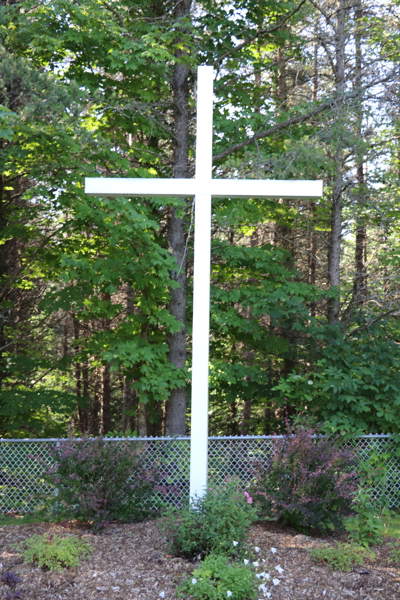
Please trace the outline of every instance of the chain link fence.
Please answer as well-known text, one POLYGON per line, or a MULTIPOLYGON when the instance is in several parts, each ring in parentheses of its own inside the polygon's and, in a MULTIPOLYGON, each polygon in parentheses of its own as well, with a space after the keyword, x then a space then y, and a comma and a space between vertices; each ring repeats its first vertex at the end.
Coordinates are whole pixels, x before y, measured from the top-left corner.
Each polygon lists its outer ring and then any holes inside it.
MULTIPOLYGON (((0 439, 0 513, 26 513, 34 511, 42 505, 44 498, 57 494, 57 490, 46 483, 43 478, 45 471, 54 464, 50 451, 66 440, 58 439, 0 439)), ((179 507, 189 496, 190 437, 175 438, 104 438, 105 443, 130 444, 139 449, 146 467, 157 465, 161 474, 160 487, 165 487, 168 493, 161 495, 163 501, 179 507)), ((276 443, 282 436, 245 436, 241 437, 209 437, 208 466, 209 484, 216 488, 222 486, 226 478, 238 477, 244 485, 249 484, 254 476, 254 467, 255 463, 266 465, 276 443)), ((396 445, 390 435, 368 435, 346 442, 346 446, 355 448, 361 459, 367 460, 373 455, 384 457, 387 471, 387 481, 384 489, 377 490, 379 494, 384 494, 391 508, 400 507, 400 459, 396 454, 396 445)))

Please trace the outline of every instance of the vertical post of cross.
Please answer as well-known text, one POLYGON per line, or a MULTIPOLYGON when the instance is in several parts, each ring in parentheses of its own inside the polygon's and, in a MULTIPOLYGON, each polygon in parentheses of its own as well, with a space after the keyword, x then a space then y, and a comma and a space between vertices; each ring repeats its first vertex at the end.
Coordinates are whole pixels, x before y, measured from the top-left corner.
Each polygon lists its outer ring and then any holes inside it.
POLYGON ((211 202, 212 154, 213 80, 213 68, 208 66, 198 68, 197 98, 196 177, 200 188, 204 186, 208 193, 196 193, 195 200, 194 274, 193 307, 192 344, 192 382, 191 405, 191 449, 190 472, 190 498, 201 497, 205 492, 207 485, 208 459, 208 384, 209 350, 210 298, 211 238, 211 202))

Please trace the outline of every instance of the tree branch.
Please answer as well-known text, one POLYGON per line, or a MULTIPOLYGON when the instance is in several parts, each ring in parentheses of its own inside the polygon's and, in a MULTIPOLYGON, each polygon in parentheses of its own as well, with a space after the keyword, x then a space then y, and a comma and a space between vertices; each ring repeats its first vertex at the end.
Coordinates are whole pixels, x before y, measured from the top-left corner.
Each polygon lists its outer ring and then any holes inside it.
MULTIPOLYGON (((318 115, 336 104, 348 102, 352 99, 359 97, 360 90, 354 90, 349 93, 343 93, 339 96, 334 97, 321 104, 314 109, 304 114, 292 117, 281 123, 279 123, 254 135, 243 142, 236 144, 225 150, 213 156, 213 162, 220 160, 252 144, 254 144, 259 140, 280 132, 290 126, 300 124, 318 115)), ((392 80, 394 74, 390 74, 370 84, 367 84, 362 90, 367 90, 373 85, 374 87, 384 82, 392 80)), ((375 96, 363 97, 372 100, 375 96)))
POLYGON ((256 134, 247 140, 232 146, 229 148, 213 156, 213 161, 217 161, 227 157, 227 156, 252 144, 254 144, 260 139, 268 137, 285 129, 290 126, 302 123, 321 113, 332 106, 337 103, 337 98, 334 98, 320 105, 311 111, 295 117, 290 118, 283 122, 275 125, 267 129, 256 134))
POLYGON ((219 70, 222 61, 233 53, 239 51, 243 48, 257 39, 263 37, 272 33, 282 28, 289 19, 295 14, 299 11, 302 6, 308 0, 301 0, 300 4, 290 13, 281 21, 277 24, 269 28, 261 30, 240 44, 236 46, 224 54, 214 63, 214 67, 219 70))

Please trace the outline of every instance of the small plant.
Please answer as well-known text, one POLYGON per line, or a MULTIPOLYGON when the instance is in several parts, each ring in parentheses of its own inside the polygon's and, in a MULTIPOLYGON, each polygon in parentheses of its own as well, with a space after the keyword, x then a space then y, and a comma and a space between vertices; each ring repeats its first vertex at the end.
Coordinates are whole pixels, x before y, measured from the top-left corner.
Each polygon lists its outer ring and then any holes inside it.
POLYGON ((347 572, 351 571, 355 565, 360 565, 364 563, 364 559, 375 560, 375 553, 368 550, 365 547, 352 544, 339 544, 336 546, 309 550, 308 552, 315 562, 327 564, 331 569, 347 572))
POLYGON ((323 531, 343 528, 343 518, 351 513, 352 496, 356 488, 356 477, 355 468, 358 462, 355 452, 341 448, 336 440, 328 438, 312 436, 316 431, 299 429, 295 434, 293 430, 276 444, 274 452, 267 466, 259 469, 253 490, 253 496, 260 505, 262 517, 276 518, 300 531, 307 533, 312 527, 323 531))
POLYGON ((360 480, 359 489, 354 495, 353 504, 352 508, 356 512, 356 516, 349 518, 346 523, 346 527, 352 539, 357 543, 366 547, 382 542, 385 528, 384 519, 390 512, 387 506, 387 503, 381 492, 387 478, 386 471, 383 465, 377 457, 372 456, 369 461, 362 461, 359 466, 360 480))
POLYGON ((391 543, 389 545, 392 549, 389 561, 400 565, 400 545, 391 543))
POLYGON ((166 536, 169 543, 169 549, 171 553, 189 558, 199 555, 203 556, 212 553, 234 556, 241 556, 244 552, 249 529, 253 522, 258 518, 257 511, 252 504, 252 498, 248 493, 240 490, 237 481, 228 481, 223 489, 208 489, 204 496, 181 510, 167 509, 166 518, 161 527, 166 536))
MULTIPOLYGON (((55 464, 47 469, 43 478, 58 490, 58 494, 51 500, 62 518, 74 518, 84 521, 92 521, 94 530, 98 531, 114 519, 130 522, 142 520, 151 514, 150 502, 159 474, 155 466, 148 467, 142 458, 141 449, 133 448, 129 442, 114 443, 99 439, 88 439, 79 441, 71 439, 52 450, 52 454, 55 464)), ((38 461, 44 463, 39 456, 38 461)))
POLYGON ((25 563, 33 563, 39 567, 44 567, 50 570, 61 570, 67 567, 74 567, 78 566, 80 558, 91 554, 91 546, 85 541, 75 537, 71 537, 46 535, 35 535, 16 546, 18 549, 22 549, 21 553, 25 563))
POLYGON ((231 564, 226 556, 217 555, 211 554, 205 558, 203 563, 199 567, 193 571, 192 576, 180 584, 177 589, 177 597, 181 597, 186 599, 191 598, 198 600, 226 600, 231 597, 234 600, 252 600, 257 598, 257 590, 255 574, 247 566, 235 564, 231 564))
POLYGON ((345 526, 351 538, 357 543, 367 548, 371 545, 377 544, 382 542, 385 528, 384 523, 380 516, 376 514, 376 508, 371 499, 371 492, 362 488, 355 494, 353 508, 357 512, 357 516, 350 517, 346 522, 345 526))
POLYGON ((10 571, 5 571, 1 576, 0 580, 7 585, 10 589, 5 596, 6 600, 14 600, 22 597, 22 593, 20 591, 16 591, 16 585, 21 582, 21 579, 14 573, 10 571))

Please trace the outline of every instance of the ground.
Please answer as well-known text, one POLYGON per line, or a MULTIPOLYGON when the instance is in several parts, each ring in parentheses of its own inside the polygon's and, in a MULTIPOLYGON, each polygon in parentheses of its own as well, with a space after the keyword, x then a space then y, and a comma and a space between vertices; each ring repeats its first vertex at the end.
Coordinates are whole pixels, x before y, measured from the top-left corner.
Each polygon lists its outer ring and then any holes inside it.
MULTIPOLYGON (((16 573, 22 580, 15 589, 21 593, 22 600, 107 600, 111 599, 120 600, 175 600, 176 586, 182 578, 190 575, 197 564, 168 554, 166 541, 160 532, 157 521, 149 521, 137 524, 112 524, 101 535, 93 535, 88 527, 74 523, 0 526, 0 574, 9 571, 16 573), (81 536, 91 544, 93 552, 90 558, 85 559, 79 567, 60 572, 49 572, 24 564, 15 544, 33 535, 44 533, 81 536)), ((258 524, 251 529, 251 546, 259 548, 256 557, 259 566, 255 567, 259 573, 263 571, 271 573, 271 579, 265 582, 271 595, 271 600, 340 600, 348 598, 367 600, 400 600, 400 565, 389 562, 390 542, 395 540, 386 539, 384 544, 375 548, 377 561, 357 567, 350 573, 332 571, 329 567, 316 565, 308 555, 308 549, 336 543, 334 539, 310 537, 299 535, 273 524, 258 524), (279 579, 279 584, 271 585, 272 578, 279 579), (283 572, 274 568, 279 565, 283 572)), ((5 599, 10 590, 5 584, 0 582, 0 599, 5 599)), ((262 588, 259 593, 259 599, 264 598, 262 588)))

